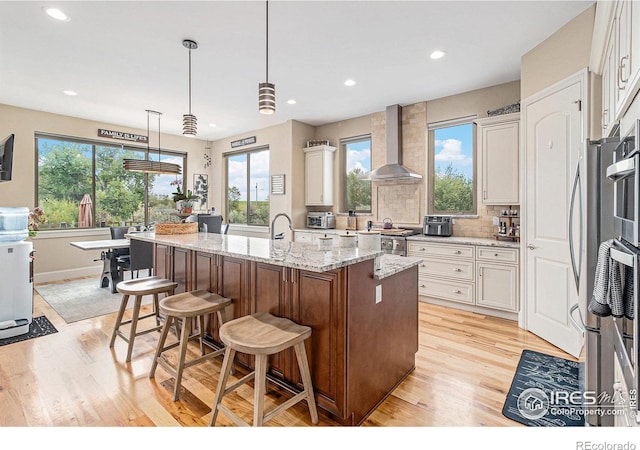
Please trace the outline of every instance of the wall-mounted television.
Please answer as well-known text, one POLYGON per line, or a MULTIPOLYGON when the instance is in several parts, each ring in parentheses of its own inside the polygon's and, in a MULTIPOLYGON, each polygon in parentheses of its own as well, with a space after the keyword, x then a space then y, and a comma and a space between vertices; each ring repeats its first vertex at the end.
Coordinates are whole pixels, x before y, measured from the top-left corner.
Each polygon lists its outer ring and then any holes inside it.
POLYGON ((13 152, 15 135, 13 133, 0 142, 0 182, 7 181, 11 181, 12 176, 12 172, 13 152))

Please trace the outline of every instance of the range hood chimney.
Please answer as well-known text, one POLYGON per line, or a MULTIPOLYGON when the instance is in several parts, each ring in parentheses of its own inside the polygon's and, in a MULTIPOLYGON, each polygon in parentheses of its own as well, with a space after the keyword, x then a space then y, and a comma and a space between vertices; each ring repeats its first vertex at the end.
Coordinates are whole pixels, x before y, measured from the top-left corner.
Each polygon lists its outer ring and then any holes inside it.
POLYGON ((363 179, 379 182, 408 181, 417 182, 422 179, 422 175, 413 172, 402 165, 402 111, 400 105, 393 105, 386 108, 386 164, 364 175, 363 179))

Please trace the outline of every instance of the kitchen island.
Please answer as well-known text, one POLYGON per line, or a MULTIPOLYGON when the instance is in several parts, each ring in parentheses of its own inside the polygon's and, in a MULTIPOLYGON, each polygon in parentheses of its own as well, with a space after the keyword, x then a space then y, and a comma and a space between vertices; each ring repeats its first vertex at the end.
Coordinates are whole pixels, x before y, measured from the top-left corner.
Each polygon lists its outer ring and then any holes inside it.
MULTIPOLYGON (((313 328, 311 337, 306 343, 316 400, 320 412, 345 425, 359 425, 394 389, 415 367, 415 354, 418 348, 418 258, 396 257, 377 251, 337 248, 328 251, 320 250, 314 245, 286 241, 207 233, 175 235, 156 235, 152 233, 135 233, 128 237, 154 243, 154 269, 156 274, 178 282, 177 292, 199 289, 206 289, 232 299, 233 303, 227 317, 235 318, 258 312, 267 312, 313 328)), ((269 358, 268 378, 285 391, 297 392, 303 388, 293 350, 286 350, 269 358)), ((207 335, 219 345, 217 318, 212 315, 207 322, 207 335)), ((236 363, 251 370, 253 362, 247 355, 237 354, 236 363)))

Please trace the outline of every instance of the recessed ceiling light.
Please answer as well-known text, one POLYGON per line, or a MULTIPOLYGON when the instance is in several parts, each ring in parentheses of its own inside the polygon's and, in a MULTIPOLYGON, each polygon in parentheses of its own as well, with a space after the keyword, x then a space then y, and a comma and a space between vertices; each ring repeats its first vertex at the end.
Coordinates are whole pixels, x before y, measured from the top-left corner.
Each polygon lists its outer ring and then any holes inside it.
POLYGON ((218 126, 214 123, 210 123, 209 126, 211 127, 215 127, 218 126))
POLYGON ((77 96, 78 94, 77 92, 70 90, 64 90, 63 93, 69 96, 77 96))
POLYGON ((357 83, 355 81, 351 79, 347 79, 344 83, 345 86, 353 86, 357 83))
POLYGON ((435 50, 430 54, 430 58, 433 59, 439 59, 445 56, 446 54, 446 52, 441 50, 435 50))
POLYGON ((44 10, 49 16, 57 20, 62 21, 68 21, 70 20, 69 16, 59 9, 50 7, 45 7, 44 10))
POLYGON ((292 105, 297 103, 295 99, 290 99, 286 102, 291 105, 292 105))

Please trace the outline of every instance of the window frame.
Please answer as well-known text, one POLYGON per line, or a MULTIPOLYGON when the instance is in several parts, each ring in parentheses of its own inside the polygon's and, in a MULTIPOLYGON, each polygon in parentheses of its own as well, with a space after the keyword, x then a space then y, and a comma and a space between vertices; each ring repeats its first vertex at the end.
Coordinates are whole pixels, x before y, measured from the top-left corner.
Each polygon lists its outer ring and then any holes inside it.
MULTIPOLYGON (((341 138, 339 141, 341 152, 341 181, 343 188, 343 194, 341 199, 342 205, 342 212, 348 213, 347 184, 347 179, 348 175, 347 170, 347 145, 349 144, 369 141, 370 153, 370 161, 371 163, 372 151, 372 134, 365 134, 356 136, 341 138)), ((361 214, 372 214, 373 211, 372 198, 369 210, 355 210, 356 213, 361 214)), ((373 186, 371 181, 369 181, 371 196, 373 195, 373 186)), ((368 169, 371 171, 372 167, 368 169)))
MULTIPOLYGON (((265 151, 269 151, 269 163, 271 160, 271 152, 269 144, 241 150, 228 152, 223 154, 224 160, 224 189, 225 217, 227 222, 232 226, 242 226, 268 228, 268 224, 264 225, 249 223, 250 199, 251 167, 250 154, 257 153, 265 151), (247 183, 247 212, 246 223, 233 223, 229 222, 230 213, 229 208, 230 205, 228 192, 229 186, 229 162, 231 157, 241 155, 247 155, 246 177, 247 183)), ((268 199, 269 207, 269 218, 271 213, 271 192, 269 191, 268 199)), ((271 173, 270 166, 268 176, 270 181, 271 173)))
MULTIPOLYGON (((95 200, 96 196, 96 163, 97 147, 111 147, 143 153, 146 159, 152 157, 160 151, 162 156, 170 156, 182 158, 182 173, 180 176, 184 181, 187 171, 188 152, 162 148, 161 149, 119 142, 65 135, 53 133, 36 131, 34 134, 34 151, 35 155, 34 174, 35 185, 34 198, 34 203, 38 206, 40 201, 39 194, 39 154, 38 139, 44 139, 55 140, 82 145, 90 145, 91 149, 92 185, 91 194, 93 202, 92 207, 92 212, 94 219, 94 226, 86 228, 74 227, 68 228, 73 230, 92 229, 100 229, 99 222, 96 217, 96 204, 95 200)), ((145 193, 143 198, 145 214, 145 226, 149 225, 149 189, 148 174, 144 174, 145 193)), ((45 232, 59 231, 56 228, 41 228, 39 232, 45 232)))
POLYGON ((477 115, 472 115, 453 119, 430 123, 427 126, 427 171, 428 175, 427 196, 427 214, 438 215, 465 216, 476 216, 478 212, 477 187, 477 176, 478 170, 477 163, 478 159, 477 150, 477 126, 475 122, 477 115), (444 128, 448 128, 468 124, 472 125, 472 165, 473 163, 472 198, 473 204, 471 210, 465 211, 439 211, 435 209, 435 130, 444 128))

